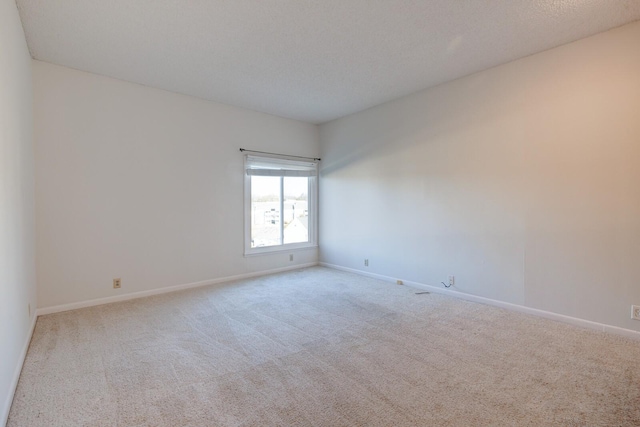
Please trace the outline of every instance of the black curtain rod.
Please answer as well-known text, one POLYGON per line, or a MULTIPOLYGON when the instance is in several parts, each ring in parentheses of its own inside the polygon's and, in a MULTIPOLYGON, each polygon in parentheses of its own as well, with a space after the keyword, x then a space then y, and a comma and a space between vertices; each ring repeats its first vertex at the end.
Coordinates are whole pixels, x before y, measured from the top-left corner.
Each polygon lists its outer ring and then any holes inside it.
POLYGON ((276 153, 266 152, 261 151, 249 150, 240 147, 239 151, 242 152, 257 153, 261 154, 274 155, 286 157, 297 158, 316 161, 321 161, 321 158, 306 157, 302 156, 288 155, 276 153))

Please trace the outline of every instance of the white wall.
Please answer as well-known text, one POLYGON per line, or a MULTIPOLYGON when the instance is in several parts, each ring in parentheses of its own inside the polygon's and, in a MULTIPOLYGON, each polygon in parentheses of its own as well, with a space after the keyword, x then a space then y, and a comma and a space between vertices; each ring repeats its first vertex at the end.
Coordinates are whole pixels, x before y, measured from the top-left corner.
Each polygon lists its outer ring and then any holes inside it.
POLYGON ((40 308, 219 278, 317 261, 317 249, 295 252, 294 262, 289 262, 288 253, 243 257, 243 158, 239 147, 299 155, 317 156, 319 152, 317 126, 226 106, 45 63, 34 61, 36 167, 38 300, 40 308), (122 277, 122 290, 113 290, 112 278, 122 277))
POLYGON ((320 261, 434 285, 455 274, 456 290, 638 331, 640 322, 630 319, 630 304, 640 304, 640 48, 640 21, 627 26, 504 65, 322 125, 319 130, 322 150, 320 233, 320 261), (363 258, 370 258, 370 267, 363 267, 363 258))
POLYGON ((11 0, 0 0, 0 406, 0 425, 4 425, 10 406, 25 347, 28 343, 36 305, 34 197, 33 143, 31 61, 15 2, 11 0), (29 317, 29 303, 33 309, 29 317))

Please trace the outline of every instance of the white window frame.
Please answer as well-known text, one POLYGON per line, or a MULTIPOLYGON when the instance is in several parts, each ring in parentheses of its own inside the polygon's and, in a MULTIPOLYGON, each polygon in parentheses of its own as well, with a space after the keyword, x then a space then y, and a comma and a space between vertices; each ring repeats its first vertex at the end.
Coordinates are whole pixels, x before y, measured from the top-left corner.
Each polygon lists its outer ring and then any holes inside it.
MULTIPOLYGON (((257 155, 246 154, 244 157, 244 167, 243 171, 244 179, 244 255, 249 256, 279 252, 283 252, 318 247, 318 162, 314 160, 301 161, 284 156, 270 155, 257 155), (252 248, 251 245, 251 175, 249 174, 250 164, 256 161, 273 162, 273 166, 268 168, 273 170, 274 176, 278 176, 278 164, 289 164, 294 168, 297 166, 311 167, 308 165, 313 165, 314 175, 308 177, 309 184, 308 193, 308 224, 309 242, 283 244, 252 248)), ((284 203, 283 178, 281 175, 280 188, 280 227, 281 233, 284 233, 283 220, 284 222, 284 203)), ((282 235, 280 240, 284 242, 282 235)))

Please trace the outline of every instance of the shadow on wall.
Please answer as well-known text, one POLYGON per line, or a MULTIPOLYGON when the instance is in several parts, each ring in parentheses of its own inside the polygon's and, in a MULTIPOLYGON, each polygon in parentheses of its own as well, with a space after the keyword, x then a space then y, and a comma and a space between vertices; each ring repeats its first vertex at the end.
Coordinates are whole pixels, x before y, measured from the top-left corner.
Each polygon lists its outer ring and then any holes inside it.
MULTIPOLYGON (((535 67, 527 66, 525 58, 506 67, 491 69, 422 91, 320 126, 322 153, 321 175, 329 175, 354 163, 376 156, 385 156, 409 146, 427 144, 439 135, 455 133, 459 129, 475 128, 487 123, 504 120, 506 114, 514 114, 528 104, 540 101, 555 103, 561 99, 562 79, 535 79, 527 78, 535 67), (521 78, 513 78, 512 67, 529 69, 521 78), (365 141, 363 135, 369 136, 365 141)), ((547 73, 553 74, 560 71, 548 69, 547 73)), ((580 73, 582 69, 576 69, 575 73, 580 73)), ((568 73, 565 66, 562 73, 568 73)))

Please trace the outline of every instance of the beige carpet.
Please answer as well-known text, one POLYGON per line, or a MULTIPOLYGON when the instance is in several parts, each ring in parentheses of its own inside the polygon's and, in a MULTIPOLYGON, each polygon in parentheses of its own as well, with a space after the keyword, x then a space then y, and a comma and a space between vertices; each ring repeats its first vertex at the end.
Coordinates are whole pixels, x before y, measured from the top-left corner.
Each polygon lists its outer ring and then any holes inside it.
POLYGON ((515 426, 640 426, 640 342, 434 294, 415 295, 418 290, 319 267, 310 269, 51 315, 39 318, 11 411, 8 426, 515 426))

